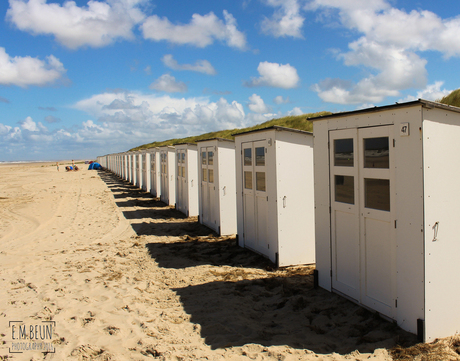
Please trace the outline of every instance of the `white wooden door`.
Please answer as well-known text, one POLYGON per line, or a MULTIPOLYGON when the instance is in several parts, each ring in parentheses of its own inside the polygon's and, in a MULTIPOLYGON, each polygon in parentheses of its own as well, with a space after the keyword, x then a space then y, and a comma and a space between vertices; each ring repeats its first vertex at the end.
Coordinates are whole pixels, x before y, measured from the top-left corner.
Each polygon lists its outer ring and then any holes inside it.
POLYGON ((361 303, 393 319, 394 315, 396 292, 396 250, 394 232, 395 228, 394 195, 394 160, 392 126, 378 126, 380 127, 363 128, 358 130, 358 141, 361 146, 359 160, 360 218, 361 260, 362 278, 361 285, 361 303))
POLYGON ((160 160, 161 166, 161 200, 169 204, 169 188, 168 169, 167 156, 167 152, 163 151, 162 150, 160 154, 161 162, 160 160))
POLYGON ((357 129, 330 131, 330 150, 331 218, 332 252, 332 288, 358 301, 360 300, 360 271, 359 264, 360 260, 359 239, 359 208, 357 195, 358 191, 358 163, 355 155, 357 146, 357 129))
POLYGON ((394 214, 394 165, 392 126, 375 127, 330 131, 331 217, 332 247, 332 288, 389 317, 394 318, 396 293, 395 280, 395 258, 396 252, 394 232, 395 225, 394 214))
POLYGON ((151 193, 153 193, 156 197, 157 195, 156 174, 156 162, 155 164, 156 157, 156 153, 151 153, 150 158, 150 187, 151 193))
POLYGON ((267 236, 268 218, 268 200, 266 188, 266 167, 265 163, 266 145, 266 141, 256 141, 252 142, 242 143, 243 166, 243 196, 244 238, 245 246, 263 254, 267 254, 268 244, 267 236))
POLYGON ((217 231, 215 208, 216 209, 215 181, 214 178, 214 147, 207 147, 205 148, 201 148, 201 181, 202 213, 201 215, 203 224, 217 231))

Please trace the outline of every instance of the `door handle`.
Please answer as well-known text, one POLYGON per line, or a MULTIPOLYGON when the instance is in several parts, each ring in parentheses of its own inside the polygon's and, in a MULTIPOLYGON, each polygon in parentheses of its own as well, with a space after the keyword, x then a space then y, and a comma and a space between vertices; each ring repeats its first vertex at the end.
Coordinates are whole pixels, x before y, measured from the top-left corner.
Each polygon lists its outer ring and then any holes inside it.
POLYGON ((286 201, 287 197, 285 195, 283 198, 283 208, 286 208, 286 201))
POLYGON ((226 186, 224 186, 223 189, 223 196, 227 195, 226 194, 226 186))
POLYGON ((432 241, 435 242, 438 240, 437 237, 438 233, 439 223, 440 222, 436 221, 432 228, 434 232, 434 236, 432 241))

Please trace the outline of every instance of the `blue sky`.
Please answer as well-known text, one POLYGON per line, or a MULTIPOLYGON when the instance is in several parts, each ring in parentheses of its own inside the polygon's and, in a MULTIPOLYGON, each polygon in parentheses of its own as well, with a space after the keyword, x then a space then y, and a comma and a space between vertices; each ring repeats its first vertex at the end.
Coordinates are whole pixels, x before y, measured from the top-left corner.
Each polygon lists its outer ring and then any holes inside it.
POLYGON ((193 1, 177 0, 162 1, 145 0, 1 0, 0 8, 0 161, 82 159, 92 159, 99 155, 124 151, 141 144, 224 129, 245 127, 278 117, 323 111, 337 112, 422 98, 434 101, 460 86, 460 2, 456 0, 429 1, 399 0, 208 0, 193 1))

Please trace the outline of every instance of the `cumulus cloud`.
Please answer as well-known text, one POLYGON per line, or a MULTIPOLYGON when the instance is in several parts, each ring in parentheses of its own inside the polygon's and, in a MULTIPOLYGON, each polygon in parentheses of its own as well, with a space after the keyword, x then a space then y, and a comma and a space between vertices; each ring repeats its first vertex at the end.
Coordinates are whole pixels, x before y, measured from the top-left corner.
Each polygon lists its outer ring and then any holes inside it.
POLYGON ((262 86, 277 87, 286 89, 295 88, 298 84, 300 80, 296 69, 289 64, 282 64, 266 62, 261 62, 257 69, 260 75, 260 78, 252 78, 251 81, 245 83, 245 85, 251 87, 262 86))
POLYGON ((254 112, 257 113, 266 113, 270 111, 269 107, 265 104, 263 100, 259 95, 255 94, 254 94, 248 98, 250 102, 248 105, 249 109, 254 112))
POLYGON ((184 82, 176 81, 175 77, 170 75, 171 74, 163 74, 150 85, 150 89, 153 89, 158 91, 162 91, 170 93, 179 92, 185 92, 188 90, 187 86, 184 82))
POLYGON ((280 104, 285 104, 290 102, 290 101, 289 97, 284 98, 283 96, 279 96, 275 97, 273 101, 274 103, 279 105, 280 104))
POLYGON ((57 58, 52 55, 46 57, 46 62, 37 58, 28 57, 11 57, 6 53, 5 48, 0 47, 0 84, 5 85, 16 85, 21 87, 25 87, 33 85, 37 86, 41 86, 53 83, 62 78, 66 71, 62 63, 57 58))
POLYGON ((306 9, 328 13, 322 21, 331 21, 331 9, 336 14, 341 26, 361 34, 360 38, 350 43, 348 52, 339 53, 338 58, 347 66, 359 67, 363 66, 369 70, 369 75, 356 83, 334 80, 327 80, 314 85, 313 88, 324 101, 342 104, 377 103, 381 102, 387 97, 399 96, 403 90, 412 89, 425 89, 427 85, 426 59, 422 58, 421 54, 426 51, 438 51, 445 57, 460 56, 460 44, 457 40, 460 32, 460 17, 444 19, 429 11, 415 10, 408 12, 394 8, 386 0, 356 0, 352 1, 330 0, 313 0, 308 3, 306 9))
POLYGON ((178 70, 179 71, 183 70, 192 71, 203 73, 210 75, 215 75, 216 71, 209 61, 205 60, 198 60, 194 65, 190 64, 180 64, 175 60, 171 54, 167 54, 161 59, 164 65, 174 70, 178 70))
POLYGON ((297 0, 265 0, 264 3, 269 6, 276 8, 275 12, 271 18, 264 18, 261 23, 261 30, 266 34, 272 35, 275 37, 286 37, 288 36, 296 38, 303 38, 301 31, 305 18, 300 13, 301 8, 297 0))
POLYGON ((441 100, 445 96, 451 93, 453 90, 440 89, 444 85, 444 81, 438 81, 433 84, 430 84, 420 91, 417 92, 415 96, 410 95, 403 99, 400 99, 400 102, 404 102, 411 101, 419 99, 422 99, 434 101, 441 100))
POLYGON ((224 42, 231 47, 237 48, 242 50, 246 48, 246 36, 237 29, 237 22, 233 16, 224 9, 224 21, 221 20, 212 12, 205 15, 193 14, 189 24, 181 25, 176 25, 172 23, 165 17, 161 18, 156 15, 149 16, 140 27, 143 33, 144 38, 156 41, 167 41, 174 44, 183 45, 190 45, 201 48, 211 45, 216 40, 224 42))
POLYGON ((9 0, 10 6, 5 17, 19 29, 37 35, 52 35, 61 44, 73 50, 83 46, 100 47, 108 45, 119 39, 134 39, 132 30, 134 26, 142 22, 146 17, 138 7, 146 0, 111 0, 99 1, 89 0, 86 7, 78 7, 74 1, 65 1, 63 5, 55 3, 47 3, 47 0, 9 0))

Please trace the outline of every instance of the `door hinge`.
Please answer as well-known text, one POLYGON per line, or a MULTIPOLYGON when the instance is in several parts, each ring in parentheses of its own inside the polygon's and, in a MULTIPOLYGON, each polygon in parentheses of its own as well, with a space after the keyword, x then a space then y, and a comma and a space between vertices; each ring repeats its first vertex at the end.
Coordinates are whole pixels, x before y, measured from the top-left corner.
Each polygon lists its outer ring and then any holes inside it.
POLYGON ((268 196, 266 198, 268 203, 268 196))
POLYGON ((399 307, 398 306, 398 303, 396 298, 395 300, 395 308, 399 307))
POLYGON ((395 143, 396 143, 395 139, 393 139, 393 147, 395 147, 395 143))
POLYGON ((397 220, 395 220, 394 223, 394 228, 397 228, 397 220))

